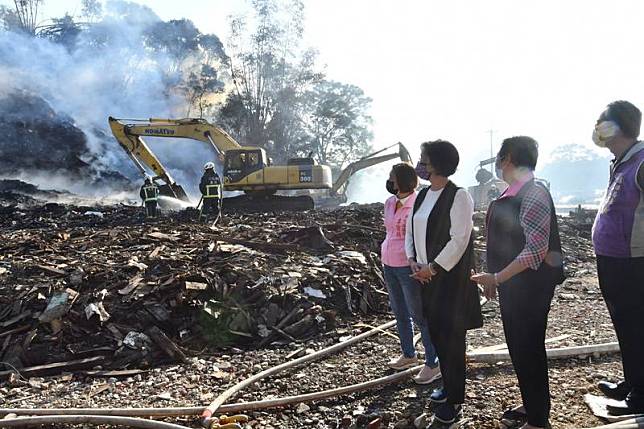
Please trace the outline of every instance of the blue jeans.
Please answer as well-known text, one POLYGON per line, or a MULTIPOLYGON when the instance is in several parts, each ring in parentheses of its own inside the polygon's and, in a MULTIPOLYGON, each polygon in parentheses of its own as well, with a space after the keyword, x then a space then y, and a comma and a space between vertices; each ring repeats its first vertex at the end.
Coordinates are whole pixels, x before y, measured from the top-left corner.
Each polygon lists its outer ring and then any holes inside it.
POLYGON ((389 294, 389 302, 396 319, 398 332, 400 339, 402 352, 405 357, 412 357, 416 355, 413 340, 413 323, 415 322, 420 331, 423 345, 425 349, 425 364, 433 368, 438 365, 438 361, 435 348, 431 340, 426 319, 423 314, 422 295, 421 290, 424 285, 410 277, 411 273, 410 267, 391 267, 384 264, 384 275, 389 294))

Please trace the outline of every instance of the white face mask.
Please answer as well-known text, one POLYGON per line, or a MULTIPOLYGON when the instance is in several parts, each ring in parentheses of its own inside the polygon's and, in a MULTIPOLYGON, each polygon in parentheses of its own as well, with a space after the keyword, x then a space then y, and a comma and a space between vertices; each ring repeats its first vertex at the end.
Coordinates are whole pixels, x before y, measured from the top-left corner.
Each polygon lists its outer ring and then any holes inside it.
POLYGON ((602 121, 595 126, 592 137, 593 141, 597 146, 602 147, 606 147, 606 144, 617 135, 620 130, 618 124, 613 121, 602 121))
POLYGON ((497 160, 495 163, 495 173, 496 177, 500 180, 504 180, 503 177, 503 169, 502 171, 501 162, 503 161, 497 160))
POLYGON ((500 180, 503 180, 503 171, 500 167, 496 167, 495 169, 495 173, 496 177, 500 180))

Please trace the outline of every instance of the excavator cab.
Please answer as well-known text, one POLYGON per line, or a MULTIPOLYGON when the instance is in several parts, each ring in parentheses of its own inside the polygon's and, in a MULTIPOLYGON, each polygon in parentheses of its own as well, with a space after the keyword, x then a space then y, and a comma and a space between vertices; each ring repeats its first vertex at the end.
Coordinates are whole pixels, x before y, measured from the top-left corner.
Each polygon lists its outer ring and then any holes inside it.
POLYGON ((253 173, 261 170, 267 166, 267 158, 264 149, 254 148, 252 149, 238 149, 230 150, 225 153, 224 168, 224 183, 233 183, 237 182, 253 173))

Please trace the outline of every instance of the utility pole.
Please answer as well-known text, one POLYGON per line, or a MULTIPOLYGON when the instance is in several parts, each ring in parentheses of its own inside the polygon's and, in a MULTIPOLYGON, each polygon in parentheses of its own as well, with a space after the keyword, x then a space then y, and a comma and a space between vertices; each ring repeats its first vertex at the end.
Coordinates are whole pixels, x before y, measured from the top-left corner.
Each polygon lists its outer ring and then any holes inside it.
MULTIPOLYGON (((493 142, 493 138, 495 131, 496 130, 490 129, 488 132, 490 136, 490 158, 494 157, 493 142)), ((493 164, 490 164, 490 171, 493 175, 494 173, 494 168, 493 164)))

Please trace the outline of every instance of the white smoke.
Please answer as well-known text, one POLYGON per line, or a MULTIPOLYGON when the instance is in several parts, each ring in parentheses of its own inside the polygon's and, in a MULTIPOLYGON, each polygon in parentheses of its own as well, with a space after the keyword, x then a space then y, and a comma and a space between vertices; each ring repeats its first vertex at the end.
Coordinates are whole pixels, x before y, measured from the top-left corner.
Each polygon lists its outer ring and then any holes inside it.
MULTIPOLYGON (((57 113, 69 116, 86 135, 88 142, 87 160, 101 163, 132 178, 138 178, 137 171, 112 136, 107 121, 109 116, 129 118, 172 117, 186 113, 186 99, 172 90, 177 71, 172 59, 163 52, 152 50, 145 43, 145 31, 162 20, 147 6, 116 0, 111 0, 105 4, 105 14, 100 21, 83 30, 71 47, 42 38, 30 37, 6 31, 0 31, 0 96, 15 90, 26 90, 46 100, 57 113)), ((169 167, 185 166, 194 152, 169 149, 162 151, 161 161, 169 167)), ((195 169, 200 169, 200 159, 195 159, 195 169)))

